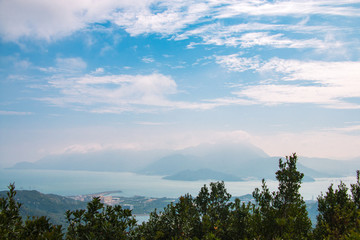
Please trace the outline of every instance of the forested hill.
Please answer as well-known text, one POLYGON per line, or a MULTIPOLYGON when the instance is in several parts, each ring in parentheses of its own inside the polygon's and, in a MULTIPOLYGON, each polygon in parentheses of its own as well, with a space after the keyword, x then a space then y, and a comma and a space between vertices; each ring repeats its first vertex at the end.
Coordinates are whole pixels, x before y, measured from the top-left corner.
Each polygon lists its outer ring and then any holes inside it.
MULTIPOLYGON (((16 190, 17 193, 15 199, 18 202, 22 204, 20 211, 21 216, 25 219, 29 216, 47 216, 52 224, 67 226, 65 218, 65 211, 70 210, 84 209, 88 201, 83 201, 75 200, 71 198, 53 194, 44 194, 35 190, 16 190)), ((125 205, 129 204, 134 207, 132 211, 135 214, 148 214, 154 211, 155 209, 162 210, 171 202, 177 202, 179 199, 169 198, 157 198, 149 197, 135 196, 133 197, 123 197, 125 205)), ((316 201, 306 201, 306 203, 310 218, 314 224, 316 221, 316 215, 318 214, 316 201)), ((237 198, 244 202, 253 202, 254 200, 252 194, 248 194, 236 197, 232 197, 232 202, 237 198)), ((7 191, 0 191, 0 198, 6 198, 7 191)), ((90 197, 89 201, 91 201, 90 197)))
MULTIPOLYGON (((53 194, 44 194, 39 192, 35 190, 17 190, 17 193, 15 197, 16 201, 22 204, 20 211, 21 216, 26 219, 27 216, 47 216, 53 224, 62 225, 66 225, 65 216, 65 212, 68 210, 74 210, 81 209, 85 208, 87 203, 62 196, 57 195, 53 194)), ((7 191, 0 191, 0 198, 6 198, 7 191)))

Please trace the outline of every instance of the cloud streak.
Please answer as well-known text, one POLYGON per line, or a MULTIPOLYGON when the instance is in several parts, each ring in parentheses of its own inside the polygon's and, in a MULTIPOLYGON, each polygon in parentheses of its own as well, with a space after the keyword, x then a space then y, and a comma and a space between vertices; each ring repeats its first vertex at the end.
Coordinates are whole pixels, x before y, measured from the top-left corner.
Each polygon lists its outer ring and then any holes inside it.
POLYGON ((208 45, 227 46, 245 48, 250 48, 258 46, 264 46, 276 48, 292 48, 296 49, 303 48, 326 49, 333 48, 338 48, 342 47, 344 43, 332 39, 328 39, 327 34, 330 32, 344 31, 330 26, 305 26, 302 22, 296 25, 274 24, 266 24, 258 22, 254 22, 252 23, 241 24, 228 26, 221 24, 212 24, 190 30, 176 36, 174 40, 181 40, 188 39, 191 37, 198 37, 202 39, 202 42, 198 43, 191 43, 190 47, 201 44, 208 45), (287 36, 295 33, 297 38, 293 36, 287 36), (275 31, 278 33, 271 33, 275 31))
POLYGON ((292 16, 290 15, 302 16, 312 14, 326 15, 349 16, 360 16, 358 9, 346 5, 354 3, 358 3, 360 2, 355 0, 343 1, 324 0, 314 1, 303 1, 299 0, 291 1, 264 1, 258 0, 256 1, 247 1, 233 2, 228 5, 223 7, 217 16, 219 18, 228 18, 238 16, 243 14, 253 16, 292 16))
POLYGON ((350 61, 336 62, 314 61, 304 61, 289 59, 272 58, 268 60, 263 60, 259 57, 245 57, 240 54, 230 54, 232 55, 214 56, 216 62, 223 67, 233 72, 242 72, 251 71, 259 76, 260 80, 249 82, 245 85, 234 85, 228 97, 200 99, 196 101, 173 101, 171 96, 177 96, 180 92, 175 81, 172 77, 157 73, 146 75, 105 75, 102 70, 101 75, 97 72, 82 75, 82 71, 77 72, 67 66, 81 66, 85 70, 86 64, 80 59, 58 59, 54 74, 48 79, 47 89, 56 89, 59 94, 36 99, 58 106, 71 108, 77 110, 98 113, 147 112, 166 110, 180 109, 197 110, 207 110, 222 106, 239 105, 244 105, 315 104, 325 108, 351 109, 359 109, 360 105, 351 100, 360 98, 360 62, 350 61))
POLYGON ((238 91, 232 93, 241 99, 248 99, 261 104, 272 105, 290 103, 307 103, 318 104, 330 108, 353 109, 359 109, 360 105, 350 102, 354 98, 360 98, 360 62, 349 62, 351 61, 342 62, 304 61, 283 59, 277 58, 273 58, 268 61, 262 61, 257 58, 247 58, 236 55, 230 55, 226 56, 217 56, 217 62, 231 71, 243 72, 250 70, 255 71, 262 75, 263 80, 269 79, 266 84, 260 84, 243 87, 238 91))
POLYGON ((65 76, 61 74, 53 76, 49 78, 47 88, 50 89, 56 89, 58 92, 57 96, 51 96, 35 99, 46 102, 52 105, 69 108, 80 111, 86 111, 96 113, 111 113, 134 112, 147 112, 176 109, 205 110, 228 104, 206 100, 202 102, 196 102, 174 101, 169 97, 178 93, 177 85, 175 81, 169 76, 157 73, 148 75, 110 75, 98 76, 95 74, 87 74, 83 76, 73 77, 65 76))
POLYGON ((0 115, 7 116, 22 116, 31 115, 34 113, 30 112, 26 112, 12 111, 6 111, 0 110, 0 115))
POLYGON ((174 80, 167 76, 159 74, 152 74, 150 75, 111 75, 101 76, 87 75, 80 77, 65 77, 54 75, 48 82, 49 86, 58 90, 61 96, 59 97, 46 97, 40 100, 46 101, 59 106, 76 105, 82 108, 88 106, 94 111, 101 111, 93 109, 94 106, 100 106, 101 109, 107 109, 107 111, 122 111, 131 110, 136 105, 167 107, 169 104, 165 96, 177 93, 177 86, 174 80))

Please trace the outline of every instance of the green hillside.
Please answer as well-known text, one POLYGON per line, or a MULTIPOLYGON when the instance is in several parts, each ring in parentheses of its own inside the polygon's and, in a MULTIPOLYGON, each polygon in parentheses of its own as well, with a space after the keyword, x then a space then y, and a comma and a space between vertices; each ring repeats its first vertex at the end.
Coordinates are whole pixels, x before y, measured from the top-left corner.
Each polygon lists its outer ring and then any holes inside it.
MULTIPOLYGON (((50 218, 50 222, 57 225, 66 225, 65 216, 66 210, 75 210, 85 208, 87 203, 75 200, 65 197, 57 195, 51 194, 44 194, 34 190, 17 190, 17 193, 15 199, 22 204, 20 211, 22 217, 25 218, 28 216, 46 216, 50 218)), ((0 197, 6 197, 7 191, 0 191, 0 197)))

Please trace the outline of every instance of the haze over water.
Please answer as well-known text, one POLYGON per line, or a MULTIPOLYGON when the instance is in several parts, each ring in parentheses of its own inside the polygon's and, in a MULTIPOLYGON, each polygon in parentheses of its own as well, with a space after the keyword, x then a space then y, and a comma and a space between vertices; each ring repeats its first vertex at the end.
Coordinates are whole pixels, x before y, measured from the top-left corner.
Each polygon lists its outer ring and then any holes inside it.
MULTIPOLYGON (((204 184, 210 183, 210 181, 176 181, 164 180, 159 176, 148 176, 131 173, 97 172, 83 171, 37 170, 0 170, 0 190, 7 190, 7 186, 10 180, 15 182, 17 190, 37 190, 44 193, 50 193, 68 196, 94 193, 115 190, 122 190, 121 196, 133 196, 137 195, 151 197, 169 197, 176 198, 187 193, 196 196, 204 184)), ((317 196, 326 192, 332 182, 336 187, 342 181, 348 185, 356 182, 356 177, 332 178, 326 178, 318 179, 314 182, 307 182, 303 183, 300 191, 305 200, 316 200, 317 196)), ((243 182, 225 182, 228 192, 234 196, 239 196, 247 194, 252 194, 256 187, 261 188, 261 181, 247 181, 243 182)), ((270 190, 276 190, 278 182, 271 180, 267 181, 270 190)))

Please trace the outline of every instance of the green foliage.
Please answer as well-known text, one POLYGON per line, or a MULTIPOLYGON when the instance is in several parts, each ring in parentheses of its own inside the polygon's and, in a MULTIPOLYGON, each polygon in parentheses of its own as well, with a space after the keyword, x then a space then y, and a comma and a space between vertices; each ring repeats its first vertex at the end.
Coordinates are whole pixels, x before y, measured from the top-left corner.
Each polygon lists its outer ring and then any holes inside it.
POLYGON ((231 195, 226 190, 224 182, 216 182, 214 183, 210 183, 210 192, 206 185, 203 186, 199 193, 194 202, 202 218, 202 227, 204 232, 213 234, 216 237, 226 238, 227 233, 225 228, 227 227, 230 214, 231 201, 230 203, 231 195))
POLYGON ((202 187, 197 197, 195 198, 188 194, 179 198, 179 202, 168 205, 160 214, 156 211, 151 214, 148 222, 142 224, 137 230, 137 239, 229 239, 244 239, 249 236, 247 230, 251 223, 251 204, 246 205, 242 203, 237 198, 234 203, 230 202, 231 195, 226 190, 224 182, 210 183, 210 189, 205 185, 202 187))
MULTIPOLYGON (((75 200, 65 197, 57 195, 49 194, 44 194, 34 190, 22 190, 16 192, 16 201, 23 203, 20 209, 20 215, 24 220, 28 216, 32 216, 39 217, 44 216, 48 217, 50 222, 55 225, 61 225, 65 228, 67 228, 67 225, 64 213, 67 210, 72 210, 81 209, 86 207, 87 203, 75 200)), ((7 192, 3 191, 0 193, 0 197, 7 197, 7 192)))
POLYGON ((89 202, 86 210, 66 211, 66 218, 69 223, 68 231, 66 238, 69 239, 130 239, 131 232, 136 224, 136 221, 132 215, 131 210, 123 209, 120 205, 112 206, 105 206, 100 202, 100 198, 95 198, 90 202, 89 202))
POLYGON ((14 184, 10 184, 8 188, 9 188, 9 192, 7 194, 7 198, 0 198, 0 239, 26 239, 30 240, 35 239, 52 239, 50 240, 62 239, 63 233, 62 235, 61 226, 55 226, 50 223, 48 218, 44 217, 34 218, 28 218, 24 223, 20 214, 20 210, 21 204, 15 201, 16 192, 14 184))
POLYGON ((15 202, 15 197, 16 193, 14 184, 10 184, 8 188, 9 188, 9 192, 7 194, 7 198, 0 198, 0 236, 4 239, 17 239, 19 238, 22 226, 21 218, 19 213, 21 205, 22 204, 15 202))
POLYGON ((279 169, 276 173, 276 177, 279 182, 278 191, 276 192, 270 192, 264 179, 262 182, 262 192, 257 188, 253 193, 257 206, 254 210, 254 217, 257 224, 255 227, 255 233, 262 239, 274 239, 278 238, 283 239, 306 239, 309 237, 311 228, 311 222, 308 216, 305 203, 299 192, 304 174, 298 171, 296 166, 297 158, 296 154, 291 155, 293 156, 286 157, 286 161, 279 160, 279 169))
POLYGON ((345 184, 341 182, 337 189, 334 192, 333 185, 330 186, 327 193, 318 197, 318 204, 319 214, 317 218, 318 221, 314 233, 316 239, 360 239, 360 207, 359 203, 360 195, 360 174, 357 170, 357 180, 356 184, 351 184, 351 196, 348 192, 348 189, 345 184))
POLYGON ((254 206, 250 202, 246 204, 241 202, 240 199, 236 198, 234 203, 232 204, 230 213, 229 215, 228 224, 226 227, 227 239, 253 239, 255 235, 253 231, 254 227, 253 227, 256 223, 254 219, 252 214, 254 206))
POLYGON ((22 230, 20 235, 20 239, 26 239, 51 240, 55 240, 62 239, 63 235, 60 224, 55 226, 50 223, 48 218, 43 216, 39 217, 34 217, 30 219, 28 216, 28 218, 25 222, 22 230))
POLYGON ((200 215, 196 208, 194 204, 194 200, 190 194, 186 194, 186 195, 179 198, 179 202, 175 204, 172 203, 165 208, 164 208, 163 212, 159 213, 156 211, 151 214, 148 222, 144 223, 140 226, 138 230, 138 234, 137 238, 140 239, 189 239, 199 238, 201 234, 200 215))

